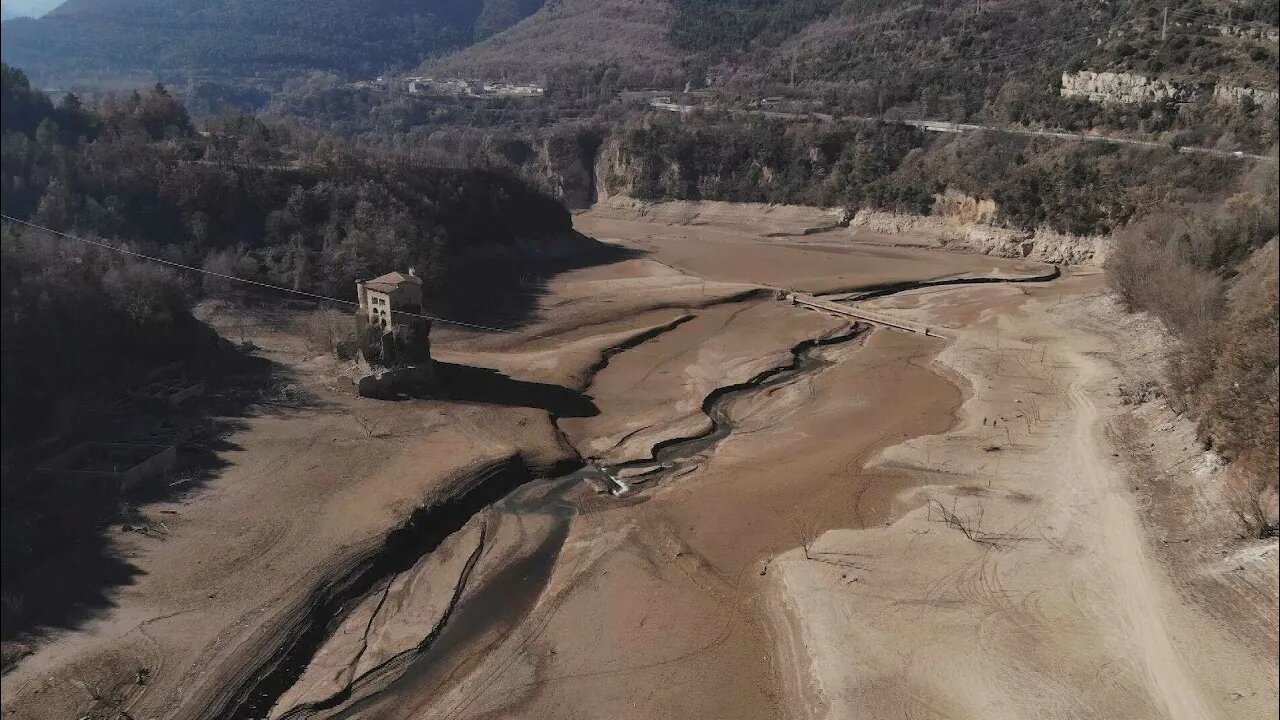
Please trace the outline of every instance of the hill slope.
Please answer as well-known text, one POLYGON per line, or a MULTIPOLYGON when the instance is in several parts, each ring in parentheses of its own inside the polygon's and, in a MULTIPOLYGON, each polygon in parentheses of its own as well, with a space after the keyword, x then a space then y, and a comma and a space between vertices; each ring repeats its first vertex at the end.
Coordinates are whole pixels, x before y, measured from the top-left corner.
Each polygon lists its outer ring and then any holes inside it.
POLYGON ((660 72, 677 64, 678 55, 669 38, 675 12, 669 0, 550 0, 538 11, 504 32, 449 56, 425 63, 422 71, 428 73, 450 73, 529 80, 539 79, 547 74, 569 66, 619 63, 626 70, 660 72))
POLYGON ((3 24, 3 59, 25 69, 42 84, 90 76, 102 78, 139 76, 171 79, 191 76, 223 78, 283 76, 309 70, 325 70, 353 76, 372 76, 392 67, 410 68, 431 55, 470 44, 479 37, 498 32, 538 8, 538 0, 277 0, 270 2, 234 0, 70 0, 40 19, 13 19, 3 24))

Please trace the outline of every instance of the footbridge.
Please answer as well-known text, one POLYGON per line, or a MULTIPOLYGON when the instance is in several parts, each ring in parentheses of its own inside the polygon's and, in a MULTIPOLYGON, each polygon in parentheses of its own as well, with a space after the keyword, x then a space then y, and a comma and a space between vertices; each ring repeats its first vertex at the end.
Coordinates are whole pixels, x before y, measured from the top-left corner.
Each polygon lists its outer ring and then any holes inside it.
POLYGON ((912 321, 889 316, 879 312, 828 300, 804 293, 786 292, 784 298, 793 304, 898 330, 936 337, 943 337, 937 332, 932 330, 926 325, 912 321))

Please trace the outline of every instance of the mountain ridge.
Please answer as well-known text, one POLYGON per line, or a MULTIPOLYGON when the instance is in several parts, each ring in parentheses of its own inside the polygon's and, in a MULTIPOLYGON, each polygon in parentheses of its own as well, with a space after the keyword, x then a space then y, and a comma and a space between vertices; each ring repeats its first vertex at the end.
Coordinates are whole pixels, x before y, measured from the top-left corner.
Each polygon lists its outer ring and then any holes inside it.
POLYGON ((539 0, 282 0, 267 4, 232 0, 70 0, 41 18, 17 18, 3 23, 3 60, 24 70, 42 85, 87 77, 103 80, 126 77, 169 81, 188 78, 251 78, 271 80, 318 70, 350 77, 369 77, 396 68, 409 69, 429 56, 461 47, 506 28, 539 6, 539 0))

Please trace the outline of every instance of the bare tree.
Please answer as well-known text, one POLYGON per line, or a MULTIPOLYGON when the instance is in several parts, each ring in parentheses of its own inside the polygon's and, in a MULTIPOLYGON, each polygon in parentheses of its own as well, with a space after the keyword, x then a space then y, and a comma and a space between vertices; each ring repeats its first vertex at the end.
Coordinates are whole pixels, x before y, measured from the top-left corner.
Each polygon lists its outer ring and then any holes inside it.
POLYGON ((941 501, 935 499, 930 501, 929 508, 929 518, 933 520, 937 518, 951 528, 958 530, 971 541, 997 548, 1003 547, 1004 536, 997 534, 986 533, 981 530, 981 526, 984 513, 980 506, 976 517, 965 518, 956 511, 954 500, 951 508, 947 508, 941 501))
POLYGON ((367 437, 371 438, 380 436, 381 422, 378 418, 364 415, 355 415, 354 417, 356 422, 361 428, 367 437))
POLYGON ((793 527, 798 541, 804 552, 805 558, 813 561, 812 546, 816 538, 816 528, 810 518, 799 512, 797 507, 797 514, 793 520, 793 527))

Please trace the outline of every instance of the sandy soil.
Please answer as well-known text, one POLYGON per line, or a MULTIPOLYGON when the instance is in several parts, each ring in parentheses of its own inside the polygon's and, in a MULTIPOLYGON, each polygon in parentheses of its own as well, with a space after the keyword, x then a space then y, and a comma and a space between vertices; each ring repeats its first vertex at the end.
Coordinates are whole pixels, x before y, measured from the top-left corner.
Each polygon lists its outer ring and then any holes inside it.
POLYGON ((209 486, 176 501, 145 506, 145 523, 165 526, 164 536, 150 537, 109 528, 114 546, 138 569, 137 581, 116 591, 113 609, 76 631, 58 634, 4 677, 5 710, 13 717, 76 717, 120 707, 140 717, 199 712, 218 683, 250 661, 268 635, 301 612, 309 589, 339 568, 358 563, 416 507, 464 486, 483 465, 526 452, 530 462, 548 464, 567 456, 544 412, 516 407, 498 413, 484 406, 376 402, 353 396, 349 381, 306 371, 304 355, 291 336, 257 336, 268 357, 299 367, 298 384, 319 395, 311 406, 299 409, 259 410, 227 438, 235 449, 222 454, 228 465, 209 486), (373 438, 357 423, 358 416, 372 422, 373 438), (139 670, 147 672, 146 684, 136 682, 139 670))
POLYGON ((120 708, 140 717, 201 714, 298 621, 313 601, 309 592, 363 562, 415 509, 459 492, 503 459, 518 458, 533 468, 553 466, 574 456, 551 421, 558 399, 573 396, 605 349, 696 309, 741 294, 748 286, 702 282, 651 262, 635 261, 599 268, 596 276, 571 273, 559 279, 545 302, 561 309, 520 336, 469 334, 447 329, 436 334, 439 358, 447 362, 510 372, 504 379, 541 385, 513 395, 533 395, 533 407, 520 407, 521 398, 503 399, 504 383, 483 402, 380 402, 355 396, 348 378, 332 359, 309 349, 299 328, 235 317, 217 317, 236 340, 252 340, 265 356, 287 369, 294 387, 314 399, 297 408, 258 407, 253 416, 236 420, 222 459, 228 464, 209 485, 174 502, 146 505, 142 522, 167 528, 162 538, 108 529, 111 544, 138 570, 138 581, 113 592, 114 608, 76 630, 54 634, 3 678, 5 713, 14 717, 114 716, 120 708), (494 351, 517 344, 519 351, 494 351))
POLYGON ((710 421, 700 408, 703 398, 718 387, 746 381, 765 369, 788 362, 790 346, 843 325, 837 318, 798 313, 782 303, 756 300, 713 307, 635 350, 621 354, 595 380, 591 391, 602 411, 598 416, 563 420, 559 425, 584 456, 610 463, 649 457, 650 450, 661 439, 676 436, 691 436, 708 430, 710 421))
MULTIPOLYGON (((530 485, 469 517, 436 549, 385 575, 338 612, 320 650, 271 711, 272 717, 447 718, 1276 717, 1275 545, 1228 539, 1214 545, 1162 542, 1229 523, 1222 497, 1149 491, 1176 484, 1173 470, 1147 480, 1143 468, 1174 468, 1193 452, 1149 439, 1187 429, 1152 405, 1121 406, 1114 390, 1149 349, 1100 296, 1097 276, 1073 276, 1048 284, 939 287, 869 301, 872 308, 948 329, 946 340, 881 329, 817 351, 811 368, 728 401, 729 435, 698 452, 684 473, 613 498, 576 479, 530 485)), ((566 273, 550 282, 531 323, 516 334, 479 334, 437 326, 432 344, 440 361, 479 371, 487 384, 469 400, 382 403, 356 398, 333 360, 308 351, 296 332, 261 330, 254 339, 316 402, 245 418, 215 480, 175 502, 144 509, 170 529, 162 538, 115 534, 112 541, 140 572, 136 583, 114 591, 114 607, 84 626, 52 636, 2 679, 6 717, 213 717, 217 699, 282 642, 338 579, 367 563, 414 511, 481 482, 515 459, 544 474, 577 454, 610 462, 644 457, 662 440, 704 432, 706 395, 788 362, 798 341, 838 331, 847 321, 780 303, 760 285, 818 292, 949 277, 1041 275, 1039 264, 796 235, 818 219, 804 212, 716 207, 642 217, 613 207, 576 216, 580 231, 648 253, 638 259, 566 273)))
MULTIPOLYGON (((1096 274, 1042 288, 1002 286, 920 293, 875 302, 882 309, 952 326, 955 339, 937 360, 963 377, 971 393, 956 428, 889 447, 870 465, 913 477, 916 487, 901 494, 885 528, 827 531, 809 550, 791 550, 774 563, 773 607, 783 650, 810 666, 787 683, 800 717, 1276 717, 1275 644, 1257 643, 1187 597, 1186 567, 1170 572, 1152 548, 1153 527, 1144 527, 1127 481, 1129 468, 1110 432, 1126 409, 1114 397, 1120 356, 1111 349, 1126 340, 1113 309, 1100 299, 1096 274), (962 324, 950 319, 956 306, 985 304, 977 319, 962 324)), ((1274 540, 1243 543, 1259 560, 1240 563, 1239 574, 1275 577, 1274 540)), ((1274 627, 1272 591, 1238 599, 1247 614, 1274 627)))
POLYGON ((829 237, 825 235, 770 237, 778 233, 800 233, 811 218, 781 220, 771 215, 758 222, 750 222, 757 217, 745 212, 737 222, 707 224, 659 214, 662 221, 654 222, 646 215, 611 210, 605 213, 593 211, 576 215, 575 226, 585 234, 607 241, 614 241, 649 252, 656 260, 709 280, 747 282, 814 293, 840 292, 905 281, 950 277, 999 275, 1011 277, 1040 275, 1048 268, 1043 264, 988 256, 938 252, 923 249, 854 243, 843 237, 829 237))

